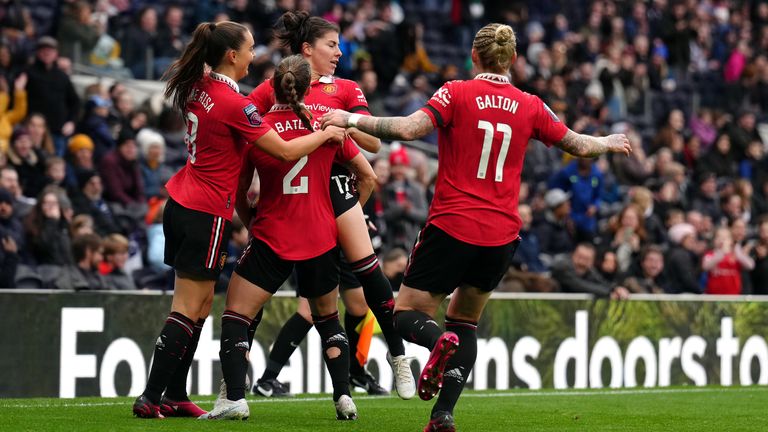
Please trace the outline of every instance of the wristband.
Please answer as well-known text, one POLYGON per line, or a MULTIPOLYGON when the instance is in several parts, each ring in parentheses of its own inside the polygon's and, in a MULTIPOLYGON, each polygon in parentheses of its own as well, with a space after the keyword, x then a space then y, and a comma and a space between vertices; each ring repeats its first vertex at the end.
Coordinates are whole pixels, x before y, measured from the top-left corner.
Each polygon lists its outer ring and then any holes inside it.
POLYGON ((351 114, 349 118, 348 117, 347 126, 350 127, 356 127, 359 120, 362 116, 361 114, 351 114))

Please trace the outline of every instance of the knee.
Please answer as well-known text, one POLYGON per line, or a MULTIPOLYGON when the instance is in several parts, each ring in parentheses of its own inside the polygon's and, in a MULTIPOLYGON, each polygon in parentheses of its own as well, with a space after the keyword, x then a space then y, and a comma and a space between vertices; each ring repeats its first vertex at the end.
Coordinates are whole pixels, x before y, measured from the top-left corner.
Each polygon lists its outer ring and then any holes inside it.
POLYGON ((325 352, 326 357, 329 359, 333 359, 338 358, 341 354, 341 349, 337 347, 329 347, 325 352))

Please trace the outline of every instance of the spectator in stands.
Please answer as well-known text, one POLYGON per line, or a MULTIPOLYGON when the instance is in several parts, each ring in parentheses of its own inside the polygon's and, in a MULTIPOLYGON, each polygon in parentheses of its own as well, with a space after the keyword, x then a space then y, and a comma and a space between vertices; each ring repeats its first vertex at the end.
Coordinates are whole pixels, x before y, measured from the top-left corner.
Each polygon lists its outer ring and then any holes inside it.
POLYGON ((391 175, 389 183, 385 185, 382 194, 383 217, 387 227, 387 231, 385 243, 389 248, 399 247, 406 248, 413 244, 419 231, 425 222, 427 214, 427 208, 425 192, 419 184, 408 177, 410 166, 410 159, 407 151, 404 147, 392 148, 389 156, 391 175))
POLYGON ((591 159, 580 158, 570 163, 551 178, 548 187, 560 189, 570 195, 571 215, 576 231, 576 239, 583 240, 591 239, 597 232, 597 212, 603 195, 603 175, 591 159))
POLYGON ((57 155, 62 156, 65 149, 66 139, 75 131, 75 121, 78 117, 80 100, 67 74, 57 66, 58 50, 58 42, 51 37, 43 36, 37 42, 35 63, 29 67, 27 88, 30 112, 40 112, 46 119, 53 137, 57 155))
POLYGON ((94 220, 90 215, 86 214, 79 214, 74 216, 72 221, 70 225, 70 237, 74 238, 81 235, 95 233, 94 228, 94 220))
POLYGON ((757 181, 759 173, 759 170, 764 170, 766 169, 764 153, 764 147, 762 142, 758 140, 753 140, 748 144, 745 156, 739 163, 739 176, 753 182, 757 181))
POLYGON ((531 207, 526 204, 519 204, 518 210, 522 223, 520 231, 520 241, 512 258, 511 265, 502 280, 499 290, 517 292, 550 292, 556 290, 556 286, 549 277, 544 274, 547 268, 540 258, 539 240, 536 235, 531 229, 533 218, 531 207))
POLYGON ((617 254, 613 249, 607 248, 609 249, 601 249, 600 251, 596 251, 596 269, 601 276, 612 286, 619 283, 619 272, 617 254))
POLYGON ((103 248, 101 238, 95 234, 85 234, 72 239, 72 254, 74 258, 74 264, 70 264, 64 267, 60 277, 56 281, 57 288, 64 290, 68 290, 83 291, 112 289, 105 277, 99 273, 98 269, 99 265, 103 260, 103 248))
POLYGON ((85 107, 84 117, 77 127, 77 132, 88 135, 93 140, 94 148, 93 158, 97 164, 101 162, 102 158, 116 147, 115 139, 114 139, 107 120, 112 105, 110 100, 105 98, 98 94, 94 94, 89 97, 85 107))
POLYGON ((31 139, 33 148, 40 152, 46 157, 53 156, 56 154, 52 136, 48 128, 46 119, 42 114, 35 112, 29 114, 24 124, 24 126, 27 130, 31 139))
POLYGON ((573 250, 575 242, 574 240, 575 230, 570 215, 571 208, 570 203, 570 195, 560 189, 551 189, 545 195, 544 200, 546 208, 542 217, 534 221, 534 225, 533 230, 540 242, 541 253, 546 255, 547 262, 551 262, 554 257, 561 254, 569 253, 573 250))
POLYGON ((51 264, 61 266, 69 265, 73 262, 70 239, 68 229, 68 224, 62 213, 61 206, 57 193, 51 189, 44 189, 38 197, 36 205, 24 220, 24 229, 29 247, 38 264, 51 264))
POLYGON ((100 32, 97 27, 97 23, 93 21, 91 4, 86 1, 79 0, 70 3, 64 6, 64 12, 61 17, 59 22, 57 39, 61 45, 60 50, 61 55, 71 59, 74 63, 89 64, 89 57, 100 36, 100 32))
POLYGON ((756 116, 754 112, 750 110, 743 110, 737 114, 736 123, 732 123, 728 129, 728 135, 730 139, 730 152, 734 159, 741 159, 745 154, 749 143, 756 140, 762 142, 756 128, 756 116))
POLYGON ((731 148, 731 138, 726 134, 721 134, 717 139, 714 146, 700 158, 696 166, 700 173, 707 172, 713 173, 718 177, 735 178, 737 173, 737 163, 731 148))
POLYGON ((713 220, 719 220, 720 216, 720 199, 717 190, 716 175, 711 172, 704 172, 699 177, 699 187, 694 193, 691 207, 704 215, 709 217, 713 220))
POLYGON ((112 107, 108 118, 108 122, 110 125, 110 129, 114 131, 118 134, 125 129, 132 129, 131 120, 136 110, 134 97, 131 91, 124 89, 123 90, 111 96, 112 107))
POLYGON ((188 42, 189 38, 183 27, 184 21, 184 11, 180 5, 171 3, 167 6, 163 15, 163 21, 157 33, 158 49, 155 53, 155 76, 159 77, 168 67, 172 61, 180 57, 183 49, 188 42))
POLYGON ((705 294, 742 294, 742 286, 741 275, 743 270, 751 271, 755 265, 754 261, 749 255, 751 251, 751 245, 746 248, 734 243, 730 230, 724 226, 716 230, 713 242, 713 249, 703 256, 702 269, 707 272, 707 282, 705 290, 705 294))
MULTIPOLYGON (((153 50, 152 52, 159 52, 159 44, 163 42, 158 38, 158 24, 157 13, 153 6, 147 5, 142 8, 136 15, 136 24, 128 26, 121 43, 123 48, 122 55, 126 65, 130 68, 134 78, 141 79, 149 79, 153 77, 147 76, 147 60, 148 50, 153 50)), ((149 73, 155 73, 152 69, 149 73)))
POLYGON ((365 95, 368 102, 369 109, 372 115, 377 116, 386 116, 391 115, 385 107, 384 98, 378 87, 378 77, 375 71, 371 70, 363 71, 358 82, 361 89, 365 95))
POLYGON ((612 161, 613 169, 618 179, 622 184, 629 185, 642 185, 650 178, 653 172, 653 165, 651 160, 646 156, 642 142, 642 138, 636 131, 629 129, 626 134, 632 146, 632 153, 627 157, 615 157, 612 161))
MULTIPOLYGON (((23 256, 28 262, 30 257, 26 247, 26 239, 21 221, 14 211, 14 199, 11 193, 0 187, 0 238, 8 237, 13 240, 17 254, 23 256)), ((3 244, 4 248, 7 245, 3 244)), ((10 244, 7 246, 10 248, 10 244)))
POLYGON ((34 198, 29 198, 24 196, 19 182, 18 174, 15 168, 11 166, 5 166, 0 169, 0 187, 8 191, 12 195, 15 212, 20 218, 23 218, 30 212, 36 201, 34 198))
MULTIPOLYGON (((630 190, 630 202, 635 205, 640 213, 641 224, 644 228, 646 236, 644 242, 652 244, 661 244, 666 242, 666 229, 662 221, 664 215, 664 211, 657 211, 652 191, 644 187, 635 187, 630 190)), ((666 198, 665 204, 672 206, 676 205, 679 201, 677 197, 677 190, 673 182, 669 182, 668 191, 671 196, 666 198)))
POLYGON ((17 128, 14 132, 11 141, 11 145, 8 151, 8 161, 9 165, 15 168, 18 175, 19 181, 24 195, 28 197, 36 197, 45 185, 45 162, 42 154, 33 148, 31 140, 26 129, 22 128, 17 128))
POLYGON ((99 167, 99 171, 104 183, 105 198, 110 202, 117 203, 124 207, 130 207, 136 205, 140 206, 146 203, 143 184, 138 159, 138 148, 134 136, 124 133, 118 140, 117 148, 105 156, 99 167))
POLYGON ((608 234, 609 238, 606 242, 610 248, 616 251, 616 255, 618 267, 618 272, 623 273, 627 271, 632 263, 637 259, 641 249, 646 243, 647 235, 642 218, 642 211, 637 205, 631 204, 627 204, 609 223, 610 225, 608 234))
POLYGON ((398 291, 401 285, 408 262, 408 254, 403 248, 394 248, 385 253, 382 259, 382 271, 392 287, 394 291, 398 291))
POLYGON ((11 101, 11 93, 9 88, 9 84, 3 76, 0 76, 0 151, 4 152, 8 149, 14 126, 22 121, 27 114, 27 94, 26 90, 27 78, 26 74, 21 73, 13 82, 13 100, 12 109, 9 109, 11 101))
POLYGON ((142 157, 140 160, 141 173, 146 197, 155 197, 160 195, 164 181, 167 181, 174 174, 173 170, 164 163, 165 159, 165 140, 162 135, 155 131, 148 128, 143 128, 136 137, 136 141, 141 151, 142 157))
POLYGON ((53 156, 45 159, 45 186, 53 185, 62 189, 68 189, 68 186, 66 182, 66 163, 64 159, 57 156, 53 156))
POLYGON ((120 231, 118 222, 114 214, 103 197, 103 186, 101 178, 97 172, 93 170, 82 171, 78 175, 78 193, 74 193, 72 198, 74 210, 76 214, 85 214, 89 215, 93 218, 95 225, 95 232, 100 235, 105 236, 120 231))
POLYGON ((559 284, 562 292, 585 293, 590 293, 597 296, 608 297, 612 299, 628 299, 629 291, 621 286, 613 286, 601 276, 594 267, 595 261, 595 247, 589 243, 579 243, 570 256, 563 256, 554 262, 551 268, 553 277, 559 284))
POLYGON ((122 290, 132 290, 136 289, 136 285, 131 275, 126 272, 126 263, 129 257, 129 241, 122 234, 111 234, 104 238, 102 243, 103 251, 103 261, 101 266, 100 272, 105 278, 111 289, 122 290))
POLYGON ((699 264, 700 258, 696 251, 697 246, 696 231, 693 225, 686 223, 679 223, 670 227, 668 234, 671 244, 665 258, 666 267, 675 271, 669 271, 669 282, 666 288, 668 293, 693 293, 697 294, 703 292, 699 283, 700 268, 699 264))
POLYGON ((757 239, 754 243, 751 256, 755 263, 754 269, 751 272, 751 281, 753 289, 753 294, 768 295, 768 215, 763 215, 759 220, 757 225, 758 229, 758 235, 757 239))
POLYGON ((662 249, 654 244, 644 248, 640 254, 639 265, 633 265, 630 269, 622 283, 631 293, 654 294, 661 294, 669 291, 668 283, 664 270, 664 257, 662 249))
POLYGON ((6 83, 11 83, 14 81, 21 71, 20 63, 18 57, 14 55, 14 52, 9 44, 2 41, 0 41, 0 79, 5 79, 6 83))
POLYGON ((16 48, 21 48, 27 40, 34 38, 35 30, 31 17, 29 8, 21 2, 9 1, 3 3, 3 13, 0 17, 0 28, 2 32, 2 38, 6 40, 16 48))

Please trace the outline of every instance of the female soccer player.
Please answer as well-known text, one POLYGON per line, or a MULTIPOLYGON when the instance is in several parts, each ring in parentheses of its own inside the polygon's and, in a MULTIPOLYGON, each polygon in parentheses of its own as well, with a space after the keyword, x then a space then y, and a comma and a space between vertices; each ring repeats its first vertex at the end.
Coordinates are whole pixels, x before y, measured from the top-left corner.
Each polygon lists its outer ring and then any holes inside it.
MULTIPOLYGON (((296 268, 299 293, 309 301, 313 322, 321 337, 324 359, 332 380, 337 419, 348 420, 357 418, 357 410, 350 396, 349 381, 349 344, 337 315, 339 252, 336 244, 337 230, 329 195, 328 179, 334 158, 346 163, 360 152, 350 140, 340 146, 327 144, 295 162, 278 161, 259 148, 251 148, 244 158, 241 173, 241 186, 238 190, 238 209, 243 207, 254 168, 260 173, 260 191, 258 207, 253 224, 249 212, 242 212, 243 223, 251 226, 252 238, 239 260, 227 290, 226 309, 222 315, 222 327, 220 357, 226 388, 226 398, 220 396, 211 412, 203 417, 210 419, 245 419, 250 415, 245 396, 245 379, 249 364, 247 356, 251 337, 247 331, 264 305, 296 268)), ((300 103, 310 83, 310 66, 299 54, 285 58, 278 66, 273 83, 277 102, 263 119, 286 139, 308 134, 315 128, 300 103)))
POLYGON ((330 139, 343 142, 344 131, 317 132, 286 143, 275 131, 264 125, 256 107, 240 93, 236 82, 247 74, 248 67, 253 58, 253 37, 246 27, 232 22, 199 24, 182 56, 169 70, 165 94, 184 115, 187 127, 185 138, 189 154, 187 163, 166 185, 170 198, 164 212, 165 263, 174 267, 176 274, 174 295, 170 313, 155 345, 154 360, 145 390, 133 405, 134 415, 147 418, 170 416, 199 416, 205 412, 187 399, 186 379, 205 318, 210 310, 214 286, 226 258, 225 242, 229 235, 241 155, 246 143, 252 143, 280 160, 298 160, 330 139), (213 70, 205 74, 206 64, 213 70))
POLYGON ((529 139, 534 138, 579 157, 594 157, 607 152, 629 154, 631 145, 623 134, 600 138, 577 134, 567 128, 539 98, 521 91, 510 84, 507 74, 516 57, 516 38, 508 25, 489 24, 477 32, 470 57, 478 74, 472 80, 448 82, 436 92, 423 108, 407 117, 376 118, 337 110, 323 116, 321 124, 354 127, 384 139, 412 140, 424 136, 438 127, 440 162, 435 192, 426 227, 419 233, 397 300, 395 311, 395 326, 403 338, 433 350, 419 378, 418 389, 420 398, 431 400, 442 388, 425 431, 455 431, 453 410, 476 358, 477 343, 476 326, 489 297, 507 268, 516 246, 521 223, 517 210, 523 159, 529 139), (446 332, 442 331, 432 318, 438 306, 452 292, 445 320, 446 332))
MULTIPOLYGON (((411 399, 415 393, 415 383, 410 368, 410 359, 406 357, 403 343, 393 326, 393 313, 394 302, 391 286, 381 270, 372 246, 359 200, 365 202, 375 184, 375 174, 368 163, 364 161, 365 168, 357 171, 365 176, 357 179, 364 184, 365 192, 357 196, 350 184, 351 176, 349 170, 338 164, 334 164, 330 180, 330 191, 339 234, 338 241, 344 254, 342 265, 340 288, 346 311, 344 321, 350 340, 351 359, 350 366, 350 383, 367 390, 369 394, 387 394, 356 358, 355 353, 359 336, 355 329, 364 318, 369 306, 377 319, 389 348, 388 359, 394 371, 396 390, 402 399, 411 399)), ((337 108, 369 115, 367 102, 362 91, 355 82, 332 76, 342 53, 339 48, 339 27, 319 17, 311 17, 305 12, 286 12, 278 23, 277 38, 295 54, 300 54, 307 59, 312 69, 312 82, 305 101, 310 111, 325 113, 337 108)), ((287 388, 275 379, 295 349, 312 327, 309 309, 305 300, 300 300, 298 310, 283 326, 274 344, 264 373, 253 388, 254 393, 266 396, 288 396, 287 388)), ((273 105, 274 99, 271 83, 267 80, 251 93, 250 98, 262 113, 273 105)), ((379 139, 351 128, 348 133, 364 150, 377 153, 381 145, 379 139)))

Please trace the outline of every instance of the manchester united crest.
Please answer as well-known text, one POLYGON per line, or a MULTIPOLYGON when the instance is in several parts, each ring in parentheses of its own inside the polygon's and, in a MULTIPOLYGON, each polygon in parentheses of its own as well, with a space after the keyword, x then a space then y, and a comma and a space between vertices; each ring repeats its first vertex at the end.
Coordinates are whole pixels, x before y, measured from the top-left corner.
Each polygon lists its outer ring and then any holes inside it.
POLYGON ((337 86, 334 84, 326 84, 322 86, 322 91, 327 94, 332 95, 330 94, 335 94, 337 90, 337 86))

